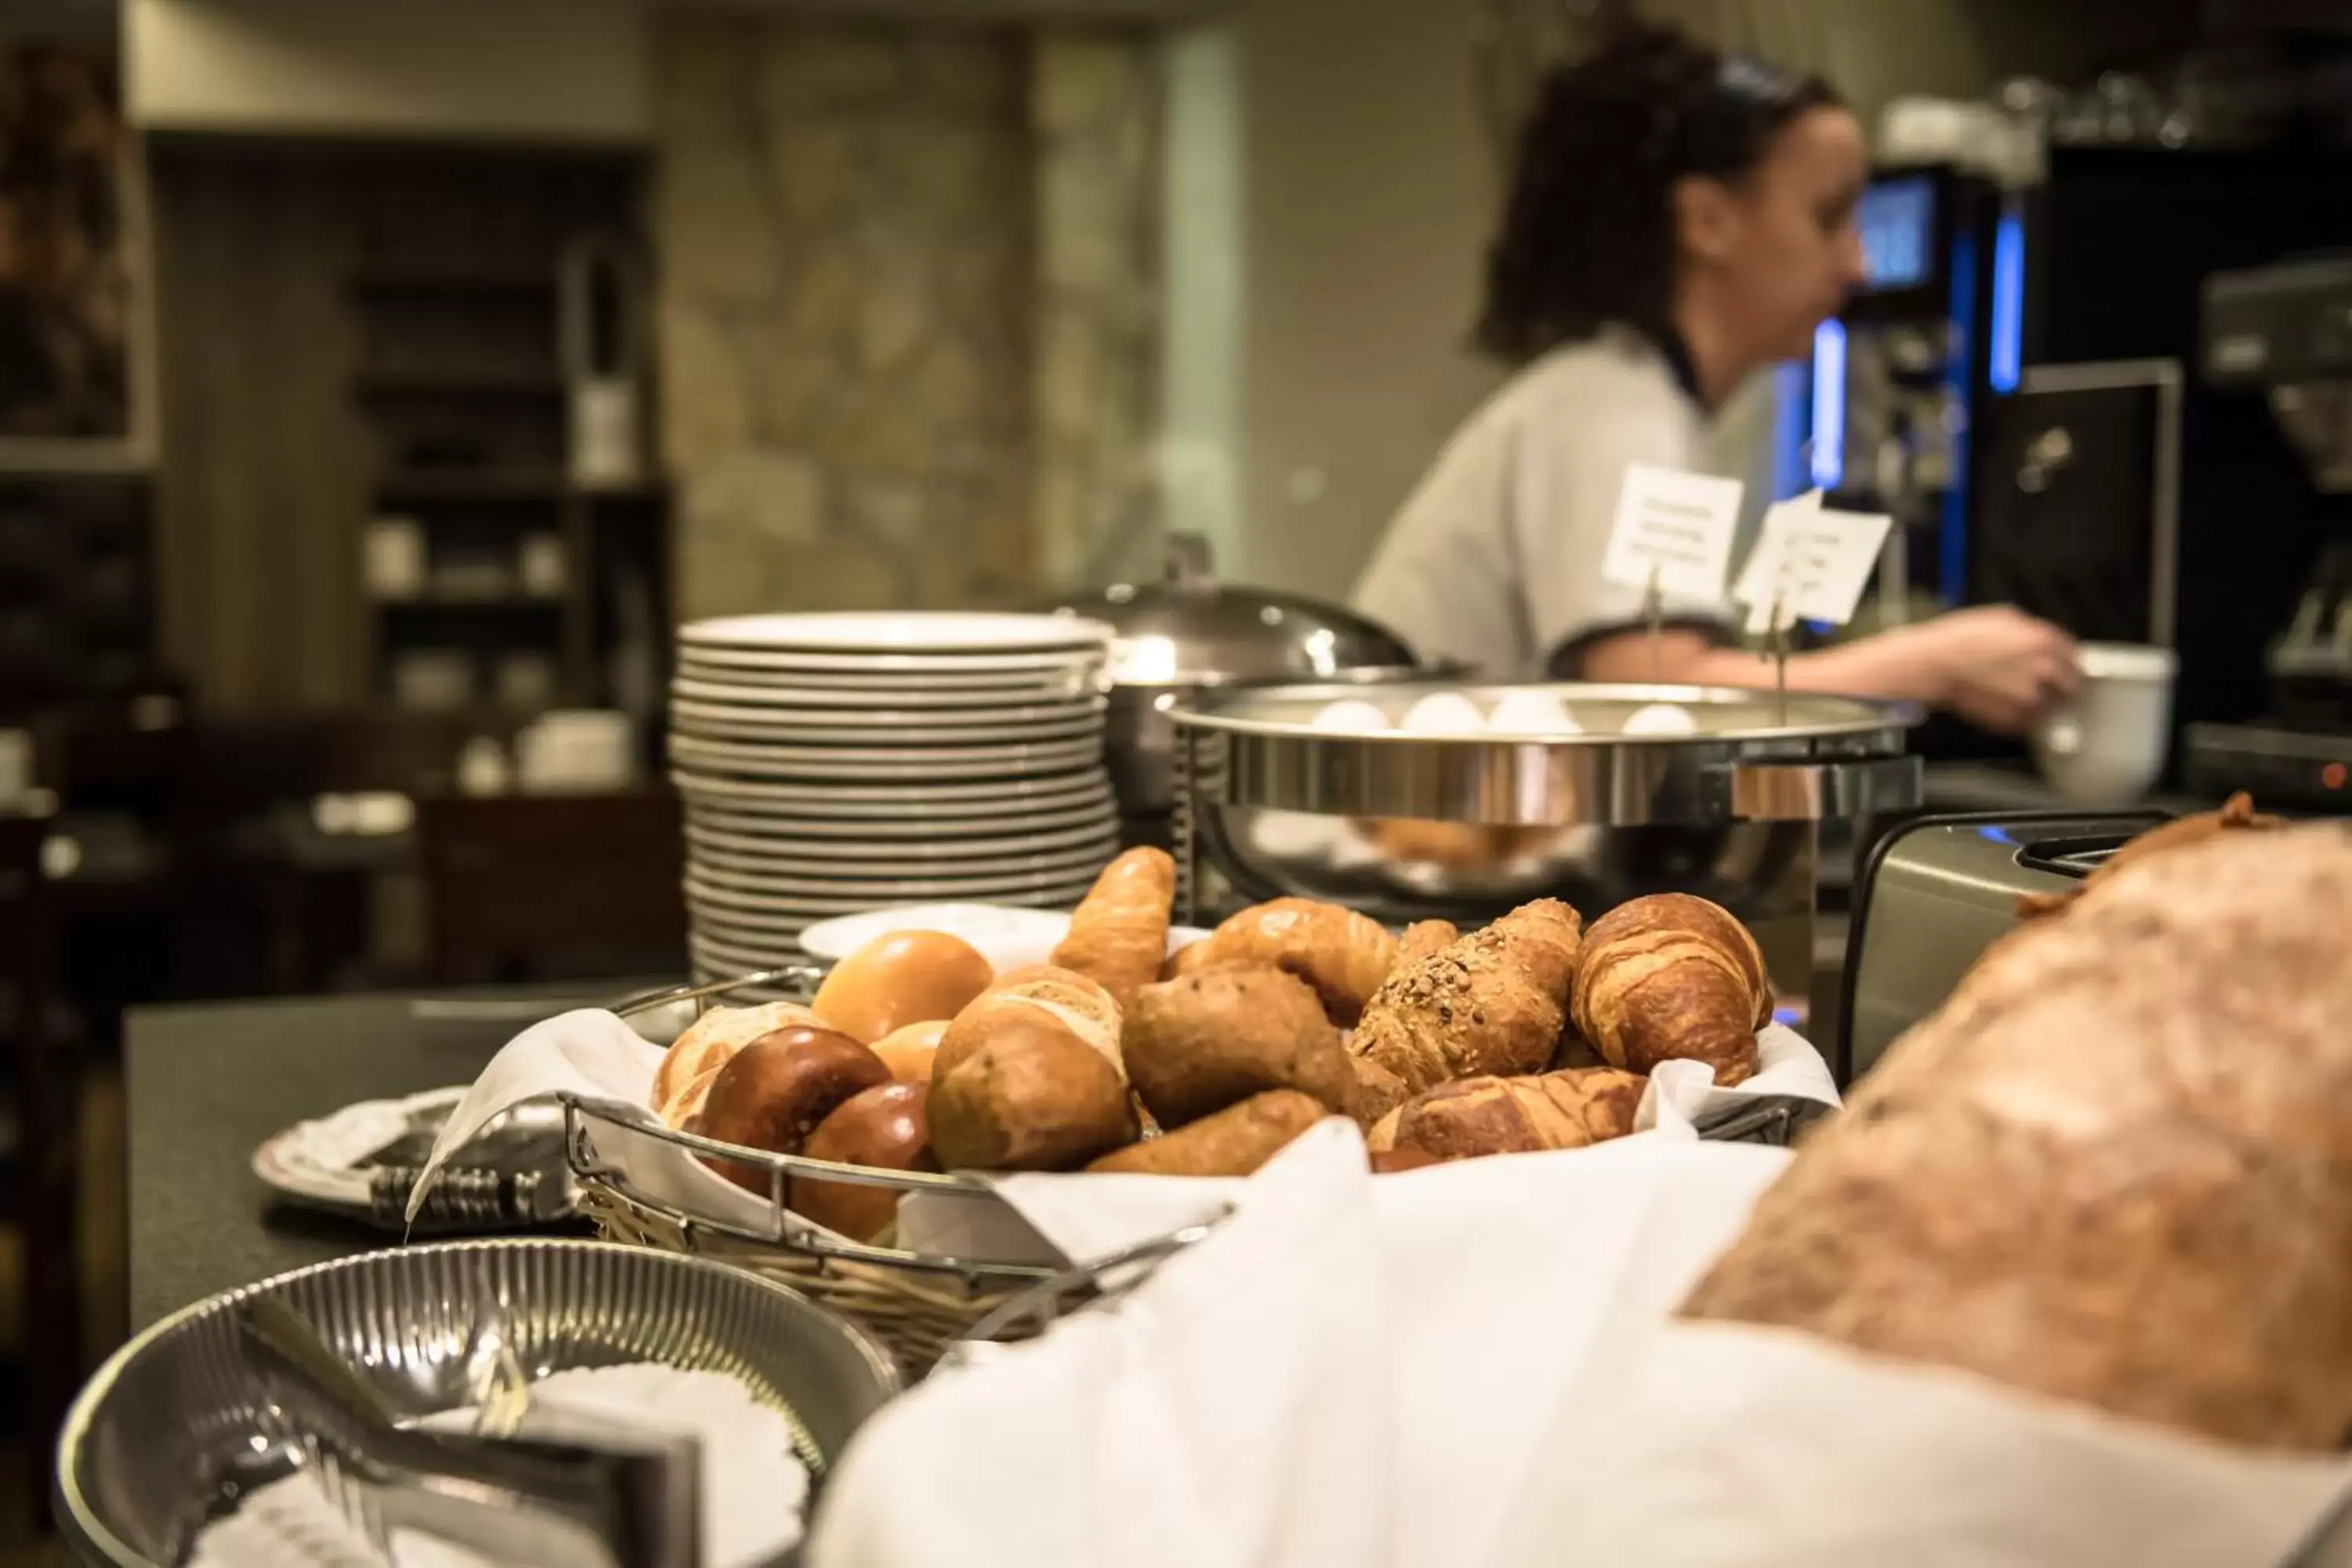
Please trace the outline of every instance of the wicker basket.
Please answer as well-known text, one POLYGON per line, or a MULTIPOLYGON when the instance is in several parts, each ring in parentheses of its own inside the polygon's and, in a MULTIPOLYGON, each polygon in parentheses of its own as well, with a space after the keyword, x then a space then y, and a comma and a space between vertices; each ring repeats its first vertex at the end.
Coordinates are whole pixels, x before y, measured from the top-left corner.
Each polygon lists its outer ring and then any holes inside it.
MULTIPOLYGON (((887 1244, 855 1244, 788 1216, 781 1201, 787 1177, 797 1174, 913 1192, 949 1191, 988 1195, 987 1184, 972 1177, 854 1167, 720 1144, 688 1133, 631 1124, 628 1132, 765 1168, 770 1172, 769 1226, 760 1230, 688 1212, 637 1192, 596 1156, 592 1127, 613 1120, 592 1102, 565 1095, 567 1159, 579 1188, 578 1210, 609 1240, 704 1257, 761 1273, 801 1291, 870 1330, 889 1347, 910 1380, 923 1375, 959 1342, 975 1334, 1003 1340, 1032 1336, 1055 1317, 1102 1293, 1096 1274, 1129 1255, 1065 1272, 1026 1261, 949 1258, 906 1251, 887 1244)), ((700 1007, 739 997, 805 999, 823 977, 819 968, 797 966, 646 994, 614 1004, 613 1011, 627 1019, 689 1005, 700 1007)))

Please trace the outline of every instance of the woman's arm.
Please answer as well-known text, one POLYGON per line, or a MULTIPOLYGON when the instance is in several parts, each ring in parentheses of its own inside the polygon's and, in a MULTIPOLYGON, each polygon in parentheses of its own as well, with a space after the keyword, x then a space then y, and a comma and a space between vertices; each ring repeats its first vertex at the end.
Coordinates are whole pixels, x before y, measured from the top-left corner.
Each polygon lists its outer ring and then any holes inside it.
MULTIPOLYGON (((1787 684, 1791 689, 1906 700, 1951 710, 1974 722, 2008 734, 2027 731, 2074 692, 2079 680, 2073 642, 2061 629, 2007 606, 1979 606, 1833 647, 1793 656, 1787 660, 1787 684)), ((1769 658, 1713 645, 1698 633, 1675 628, 1653 640, 1645 631, 1629 630, 1599 638, 1583 650, 1579 671, 1586 680, 1770 687, 1776 679, 1769 658)))

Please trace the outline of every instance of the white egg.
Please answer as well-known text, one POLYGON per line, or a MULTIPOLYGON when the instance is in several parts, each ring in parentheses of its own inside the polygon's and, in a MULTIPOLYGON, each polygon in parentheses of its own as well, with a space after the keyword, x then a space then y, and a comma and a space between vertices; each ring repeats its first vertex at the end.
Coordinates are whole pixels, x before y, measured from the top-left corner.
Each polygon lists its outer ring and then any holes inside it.
POLYGON ((1375 733, 1388 731, 1391 727, 1386 714, 1373 703, 1357 699, 1345 699, 1329 703, 1319 710, 1311 721, 1311 728, 1324 731, 1356 733, 1375 733))
POLYGON ((1625 735, 1663 736, 1696 734, 1698 730, 1697 722, 1686 709, 1674 703, 1651 703, 1639 708, 1627 717, 1621 731, 1625 735))
POLYGON ((1457 692, 1436 692, 1416 700, 1405 714, 1401 727, 1410 733, 1428 735, 1477 735, 1486 731, 1485 719, 1476 704, 1457 692))
POLYGON ((1507 692, 1496 704, 1487 716, 1487 729, 1497 733, 1530 736, 1572 735, 1583 732, 1568 708, 1559 699, 1548 691, 1522 689, 1507 692))

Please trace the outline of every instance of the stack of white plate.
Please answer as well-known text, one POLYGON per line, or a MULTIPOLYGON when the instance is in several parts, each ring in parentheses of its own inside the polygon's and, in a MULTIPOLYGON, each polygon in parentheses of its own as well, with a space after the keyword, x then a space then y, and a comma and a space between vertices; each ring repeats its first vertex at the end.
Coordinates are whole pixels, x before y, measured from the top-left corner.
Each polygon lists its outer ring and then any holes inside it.
POLYGON ((1118 847, 1118 815, 1102 757, 1102 672, 1109 627, 1067 617, 971 614, 843 613, 746 616, 696 622, 682 628, 671 711, 670 763, 685 806, 687 884, 694 966, 704 978, 733 974, 797 958, 801 931, 835 916, 899 904, 948 900, 1063 909, 1075 904, 1118 847))

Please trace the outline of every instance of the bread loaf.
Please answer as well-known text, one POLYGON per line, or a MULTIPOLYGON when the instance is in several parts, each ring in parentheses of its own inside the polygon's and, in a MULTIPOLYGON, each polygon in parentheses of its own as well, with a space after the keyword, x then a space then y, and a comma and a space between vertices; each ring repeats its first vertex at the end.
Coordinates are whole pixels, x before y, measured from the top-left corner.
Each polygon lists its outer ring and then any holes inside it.
MULTIPOLYGON (((925 1110, 929 1086, 896 1080, 863 1090, 845 1100, 809 1133, 802 1152, 809 1159, 898 1171, 937 1170, 939 1165, 930 1150, 925 1110)), ((892 1188, 814 1179, 803 1173, 791 1183, 790 1207, 810 1220, 859 1242, 873 1239, 893 1222, 902 1192, 892 1188)))
POLYGON ((1101 1054, 1123 1081, 1125 1075, 1120 1048, 1121 1008, 1107 989, 1085 975, 1053 965, 1032 965, 1006 972, 952 1019, 940 1038, 933 1067, 933 1078, 977 1048, 994 1031, 1008 1025, 1052 1024, 1101 1054))
POLYGON ((1536 1072, 1549 1064, 1559 1042, 1570 985, 1578 962, 1580 920, 1574 910, 1556 900, 1538 900, 1389 977, 1366 1009, 1349 1049, 1415 1095, 1451 1079, 1480 1075, 1507 1076, 1536 1072))
POLYGON ((1417 1150, 1439 1160, 1581 1147, 1630 1134, 1647 1082, 1643 1077, 1613 1068, 1597 1068, 1512 1078, 1479 1077, 1438 1086, 1406 1102, 1375 1129, 1367 1145, 1374 1152, 1417 1150))
POLYGON ((1755 1032, 1771 1020, 1773 999, 1762 956, 1751 934, 1727 911, 1702 898, 1669 893, 1634 899, 1604 915, 1587 933, 1573 991, 1572 1012, 1575 1029, 1612 1066, 1645 1074, 1664 1059, 1696 1059, 1712 1067, 1717 1083, 1729 1088, 1753 1076, 1759 1065, 1755 1032))
POLYGON ((1276 968, 1293 973, 1314 988, 1332 1021, 1351 1026, 1393 966, 1397 941, 1379 921, 1339 906, 1287 897, 1245 910, 1221 923, 1212 934, 1178 955, 1177 973, 1180 977, 1222 967, 1276 968))
POLYGON ((1175 864, 1171 855, 1156 847, 1139 847, 1118 855, 1102 873, 1073 915, 1070 930, 1051 956, 1053 963, 1096 979, 1123 1008, 1130 1004, 1139 989, 1155 980, 1164 961, 1175 883, 1175 864))
POLYGON ((1688 1315, 1793 1327, 1880 1354, 1961 1368, 2022 1389, 2231 1442, 2332 1449, 2352 1430, 2352 836, 2331 825, 2217 836, 2126 865, 2057 917, 2021 927, 1989 950, 1940 1010, 1906 1035, 1836 1116, 1815 1131, 1685 1305, 1688 1315))
POLYGON ((2020 895, 2018 911, 2021 919, 2032 919, 2061 912, 2078 898, 2142 858, 2193 844, 2218 833, 2235 831, 2270 831, 2284 826, 2282 817, 2256 813, 2251 795, 2238 791, 2215 811, 2184 816, 2131 838, 2098 865, 2079 883, 2060 892, 2031 892, 2020 895))
POLYGON ((1099 1154, 1136 1140, 1140 1131, 1126 1085, 1108 1057, 1047 1015, 1035 1011, 1002 1019, 954 1057, 944 1045, 937 1059, 927 1110, 933 1150, 944 1166, 951 1169, 1055 1170, 1076 1168, 1099 1154))
POLYGON ((1310 1094, 1332 1113, 1349 1114, 1354 1105, 1356 1079, 1349 1058, 1316 994, 1305 983, 1279 970, 1213 970, 1143 988, 1126 1018, 1121 1052, 1138 1096, 1163 1128, 1176 1128, 1266 1089, 1288 1087, 1310 1094))
POLYGON ((1315 1098, 1292 1089, 1277 1089, 1257 1094, 1156 1139, 1135 1143, 1097 1159, 1086 1166, 1089 1172, 1174 1175, 1241 1177, 1250 1175, 1276 1153, 1327 1114, 1327 1108, 1315 1098))
POLYGON ((776 1030, 795 1025, 820 1026, 822 1022, 806 1007, 789 1002, 775 1002, 751 1007, 714 1007, 704 1013, 675 1039, 657 1068, 649 1098, 650 1106, 670 1128, 682 1128, 689 1117, 698 1114, 716 1071, 742 1047, 776 1030))
MULTIPOLYGON (((857 1093, 889 1081, 888 1068, 865 1046, 838 1032, 813 1026, 794 1026, 772 1033, 744 1047, 716 1072, 701 1113, 701 1132, 719 1142, 784 1154, 799 1154, 811 1132, 842 1103, 857 1093)), ((713 1159, 713 1168, 751 1191, 770 1192, 772 1173, 760 1166, 713 1159)))

